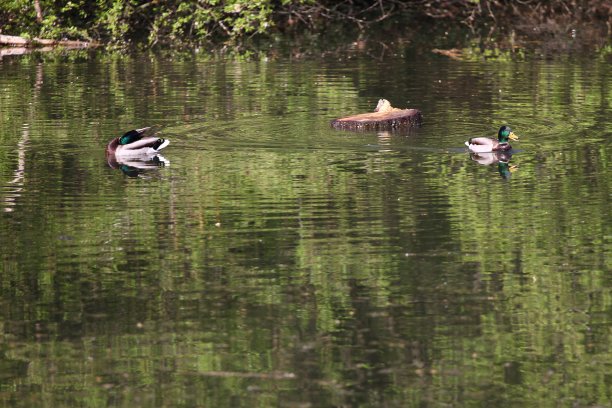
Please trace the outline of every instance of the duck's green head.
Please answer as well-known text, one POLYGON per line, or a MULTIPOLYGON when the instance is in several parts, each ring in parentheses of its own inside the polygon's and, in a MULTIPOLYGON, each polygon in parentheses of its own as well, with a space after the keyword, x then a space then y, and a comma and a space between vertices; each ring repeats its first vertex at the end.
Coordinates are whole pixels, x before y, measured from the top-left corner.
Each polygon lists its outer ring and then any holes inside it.
POLYGON ((119 138, 119 144, 122 145, 126 145, 132 143, 141 139, 142 138, 142 134, 135 130, 131 130, 119 138))
POLYGON ((502 126, 499 130, 498 135, 498 139, 500 143, 508 143, 508 139, 515 140, 519 140, 518 136, 514 134, 509 126, 502 126))

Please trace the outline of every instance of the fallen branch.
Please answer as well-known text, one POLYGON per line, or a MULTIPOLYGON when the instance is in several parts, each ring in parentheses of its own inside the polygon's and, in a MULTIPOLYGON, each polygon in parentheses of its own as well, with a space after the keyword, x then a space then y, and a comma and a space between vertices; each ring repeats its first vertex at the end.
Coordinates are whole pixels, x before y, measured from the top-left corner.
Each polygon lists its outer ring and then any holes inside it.
POLYGON ((17 36, 0 35, 0 46, 17 47, 24 47, 28 48, 35 47, 53 47, 58 46, 70 48, 88 48, 97 46, 98 44, 94 42, 90 42, 69 40, 56 40, 33 38, 35 39, 29 39, 17 36))

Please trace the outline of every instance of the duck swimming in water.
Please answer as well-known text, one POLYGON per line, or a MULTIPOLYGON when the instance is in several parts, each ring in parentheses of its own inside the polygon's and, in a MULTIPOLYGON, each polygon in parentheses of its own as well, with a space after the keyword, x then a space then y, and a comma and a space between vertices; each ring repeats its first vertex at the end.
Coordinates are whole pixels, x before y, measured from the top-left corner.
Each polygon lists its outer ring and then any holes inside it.
POLYGON ((162 149, 169 145, 169 140, 145 135, 152 127, 145 127, 147 128, 137 129, 126 132, 123 136, 112 139, 108 144, 106 150, 106 155, 115 155, 116 157, 137 156, 151 156, 156 154, 162 149))
POLYGON ((498 140, 482 137, 472 138, 465 142, 465 144, 471 152, 480 153, 504 151, 509 151, 513 147, 509 144, 509 140, 519 140, 518 136, 514 134, 509 126, 503 126, 499 129, 498 136, 498 140))

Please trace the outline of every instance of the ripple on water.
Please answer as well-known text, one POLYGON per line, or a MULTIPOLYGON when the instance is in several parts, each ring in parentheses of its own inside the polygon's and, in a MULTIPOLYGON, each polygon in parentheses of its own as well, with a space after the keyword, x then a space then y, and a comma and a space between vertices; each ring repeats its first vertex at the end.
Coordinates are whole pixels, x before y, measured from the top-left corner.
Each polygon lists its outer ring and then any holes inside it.
POLYGON ((229 400, 289 401, 304 405, 354 405, 384 396, 386 405, 406 406, 406 401, 433 395, 432 405, 487 405, 486 400, 533 405, 569 394, 579 404, 604 405, 608 352, 609 306, 607 264, 609 193, 609 67, 601 61, 453 61, 421 55, 375 62, 369 55, 342 61, 295 61, 284 63, 160 57, 108 55, 82 63, 63 59, 47 64, 36 58, 5 66, 1 78, 0 178, 2 266, 0 298, 8 341, 5 361, 27 361, 27 370, 4 363, 4 397, 13 401, 35 395, 50 366, 55 380, 44 386, 44 396, 54 400, 87 399, 121 395, 126 405, 139 405, 157 390, 170 390, 168 402, 194 383, 193 405, 223 405, 229 400), (131 174, 107 166, 103 146, 121 131, 151 124, 160 125, 161 135, 173 141, 163 153, 171 165, 131 174), (370 110, 380 97, 424 111, 425 122, 419 130, 383 132, 345 132, 329 129, 330 118, 370 110), (462 142, 473 136, 492 136, 506 122, 523 138, 509 164, 519 165, 508 180, 501 177, 497 163, 483 165, 471 159, 462 142), (526 378, 580 378, 578 388, 540 387, 538 396, 528 395, 531 384, 509 384, 519 373, 526 378), (300 382, 285 382, 280 400, 274 374, 280 370, 295 373, 300 382), (567 364, 562 356, 580 356, 578 363, 567 364), (564 346, 557 362, 549 353, 564 346), (499 390, 495 395, 464 390, 499 390))

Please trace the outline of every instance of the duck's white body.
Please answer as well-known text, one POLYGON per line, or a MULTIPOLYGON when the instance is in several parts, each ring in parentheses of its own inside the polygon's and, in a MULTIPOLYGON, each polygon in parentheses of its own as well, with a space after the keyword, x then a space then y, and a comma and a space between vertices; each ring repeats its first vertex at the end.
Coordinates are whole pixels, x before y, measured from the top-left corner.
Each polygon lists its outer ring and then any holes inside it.
POLYGON ((476 138, 472 138, 468 141, 465 142, 465 144, 471 152, 480 153, 486 153, 500 151, 509 151, 512 147, 507 143, 501 143, 496 140, 484 137, 478 137, 476 138))
POLYGON ((146 156, 151 156, 156 154, 165 147, 169 145, 170 141, 166 139, 161 139, 154 137, 145 137, 135 142, 125 145, 118 145, 115 151, 115 155, 121 157, 146 156))
POLYGON ((155 137, 144 137, 144 134, 152 128, 148 127, 130 131, 121 136, 110 141, 106 150, 107 155, 113 155, 117 157, 134 157, 153 156, 170 144, 169 140, 155 137))

